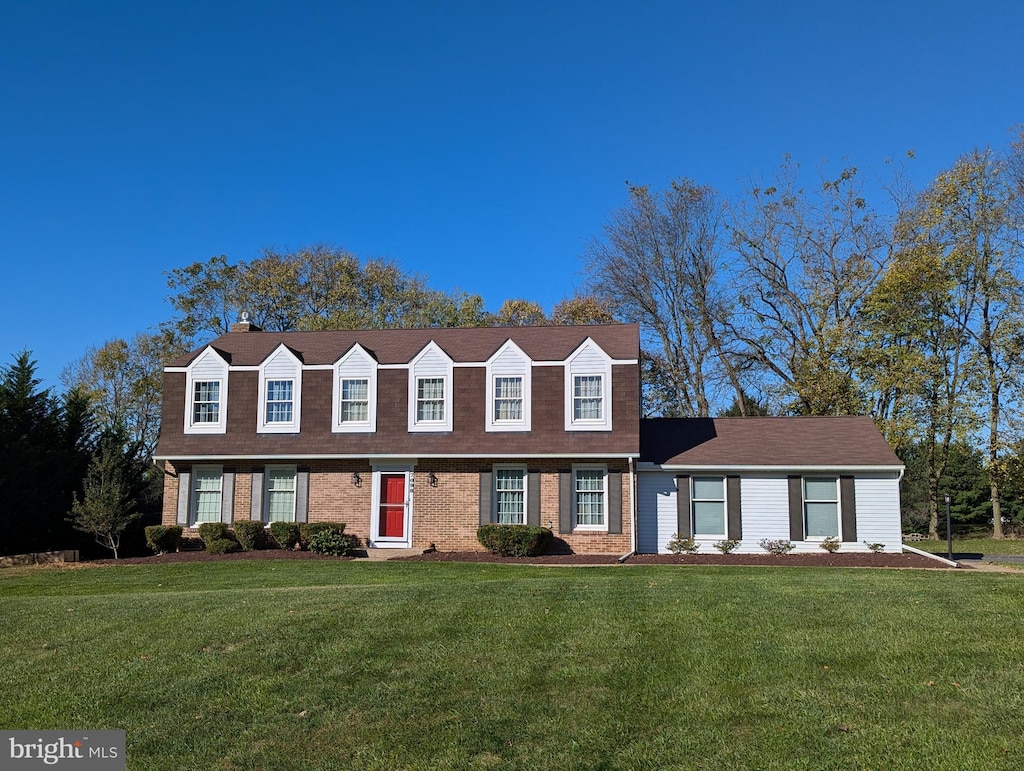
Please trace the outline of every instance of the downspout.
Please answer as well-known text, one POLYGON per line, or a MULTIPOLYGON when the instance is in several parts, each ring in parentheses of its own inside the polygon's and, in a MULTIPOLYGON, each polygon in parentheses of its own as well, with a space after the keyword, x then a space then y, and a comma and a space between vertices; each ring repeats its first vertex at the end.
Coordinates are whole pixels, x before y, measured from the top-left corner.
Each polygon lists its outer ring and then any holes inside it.
POLYGON ((628 462, 630 497, 629 507, 630 511, 631 550, 626 554, 621 556, 618 560, 619 563, 623 563, 636 552, 637 546, 637 538, 636 525, 637 519, 635 485, 635 474, 633 458, 629 456, 628 462))

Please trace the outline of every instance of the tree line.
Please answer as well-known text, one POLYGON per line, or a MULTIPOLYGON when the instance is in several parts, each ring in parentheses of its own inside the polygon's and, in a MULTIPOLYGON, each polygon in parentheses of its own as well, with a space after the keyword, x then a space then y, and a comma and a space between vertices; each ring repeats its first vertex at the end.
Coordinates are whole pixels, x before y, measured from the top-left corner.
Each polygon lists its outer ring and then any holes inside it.
POLYGON ((997 538, 1005 516, 1020 520, 1021 451, 1019 366, 1024 330, 1021 294, 1024 211, 1024 132, 1005 147, 968 152, 924 189, 914 189, 901 163, 891 163, 879 184, 853 166, 830 173, 825 165, 811 175, 789 156, 767 181, 749 184, 742 194, 728 200, 712 187, 683 177, 662 190, 627 183, 627 200, 585 248, 580 293, 557 303, 550 314, 529 298, 511 298, 491 313, 478 294, 432 290, 426 277, 405 271, 391 259, 362 259, 334 245, 318 244, 285 253, 268 247, 246 262, 215 256, 167 273, 173 317, 130 339, 114 339, 91 349, 64 370, 62 381, 86 397, 100 426, 118 425, 141 458, 152 452, 158 432, 162 365, 228 330, 243 310, 261 328, 281 331, 344 328, 438 327, 636 322, 642 326, 643 414, 669 416, 870 414, 908 467, 905 514, 937 536, 940 505, 952 482, 965 490, 955 515, 965 522, 990 519, 997 538), (984 505, 975 502, 980 488, 989 491, 984 505))

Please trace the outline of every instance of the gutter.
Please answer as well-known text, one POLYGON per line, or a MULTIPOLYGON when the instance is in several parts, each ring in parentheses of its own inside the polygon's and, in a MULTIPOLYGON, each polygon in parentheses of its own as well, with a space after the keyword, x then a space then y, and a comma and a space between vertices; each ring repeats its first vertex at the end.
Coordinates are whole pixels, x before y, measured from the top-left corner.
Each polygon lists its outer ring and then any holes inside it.
POLYGON ((961 566, 958 562, 949 560, 947 559, 923 550, 903 544, 902 545, 902 549, 903 551, 934 559, 941 562, 950 567, 956 568, 960 568, 961 566))

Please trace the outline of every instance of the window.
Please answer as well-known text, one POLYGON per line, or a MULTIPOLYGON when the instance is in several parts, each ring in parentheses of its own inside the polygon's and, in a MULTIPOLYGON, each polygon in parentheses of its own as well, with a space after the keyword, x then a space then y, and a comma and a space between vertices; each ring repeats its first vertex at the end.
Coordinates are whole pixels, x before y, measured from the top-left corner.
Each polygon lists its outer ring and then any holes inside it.
POLYGON ((603 417, 603 377, 599 375, 576 375, 573 382, 573 421, 601 421, 603 417))
POLYGON ((218 424, 220 417, 220 381, 193 381, 193 409, 192 420, 193 424, 218 424))
POLYGON ((692 503, 693 531, 694 535, 726 536, 725 518, 725 480, 721 477, 693 477, 692 482, 692 503))
POLYGON ((839 512, 838 483, 836 477, 804 478, 804 510, 806 523, 805 538, 825 538, 839 535, 839 512))
POLYGON ((340 386, 339 423, 367 423, 369 419, 369 379, 341 379, 340 386))
POLYGON ((499 468, 494 469, 495 491, 495 522, 499 524, 526 524, 525 512, 526 494, 526 468, 499 468))
POLYGON ((494 422, 521 422, 523 418, 523 378, 518 376, 503 376, 494 378, 494 422))
POLYGON ((293 388, 294 384, 292 380, 269 380, 266 387, 266 423, 293 423, 293 388))
POLYGON ((445 379, 441 377, 419 377, 416 382, 416 423, 431 422, 439 423, 445 421, 445 379))
POLYGON ((579 528, 602 529, 606 528, 606 470, 602 468, 576 468, 574 472, 574 495, 575 525, 579 528))
POLYGON ((295 521, 296 483, 296 468, 287 466, 267 466, 266 473, 267 514, 270 522, 278 521, 291 522, 295 521))
POLYGON ((208 467, 199 467, 194 470, 193 501, 194 523, 217 522, 221 521, 222 497, 222 474, 220 468, 208 467))

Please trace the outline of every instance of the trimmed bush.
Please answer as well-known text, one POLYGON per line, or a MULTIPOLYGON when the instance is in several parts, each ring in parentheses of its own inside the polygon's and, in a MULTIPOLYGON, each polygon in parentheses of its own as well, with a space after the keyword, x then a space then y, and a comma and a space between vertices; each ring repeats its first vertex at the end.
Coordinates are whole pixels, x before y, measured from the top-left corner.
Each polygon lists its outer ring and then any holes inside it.
POLYGON ((210 554, 225 554, 238 552, 242 550, 241 545, 235 540, 228 538, 214 538, 206 544, 206 552, 210 554))
POLYGON ((319 532, 330 531, 335 531, 343 534, 347 523, 315 522, 317 523, 302 523, 298 524, 300 547, 304 550, 308 550, 313 536, 319 532))
POLYGON ((740 545, 740 540, 730 539, 728 540, 722 540, 713 544, 714 548, 718 549, 723 554, 728 554, 735 550, 740 545))
POLYGON ((545 553, 550 546, 553 539, 553 532, 548 528, 523 525, 490 524, 478 527, 477 540, 492 553, 499 556, 532 557, 545 553))
POLYGON ((869 543, 864 540, 864 543, 869 549, 872 553, 880 553, 884 552, 885 547, 885 543, 869 543))
POLYGON ((262 550, 270 547, 270 540, 262 522, 253 520, 236 520, 233 525, 234 534, 243 550, 262 550))
POLYGON ((352 536, 346 535, 340 529, 332 528, 318 530, 311 535, 309 541, 309 550, 317 554, 333 556, 349 556, 354 548, 355 540, 352 536))
POLYGON ((157 554, 173 553, 178 551, 181 543, 183 530, 182 526, 171 526, 156 525, 145 527, 144 532, 147 545, 157 554))
POLYGON ((683 538, 677 533, 667 542, 667 547, 670 552, 674 554, 693 554, 698 552, 701 544, 691 537, 683 538))
POLYGON ((277 543, 280 548, 291 549, 295 547, 300 541, 300 534, 299 525, 292 522, 276 521, 270 523, 269 530, 273 540, 277 543))
POLYGON ((231 539, 229 528, 224 524, 220 522, 209 522, 200 524, 198 528, 198 533, 205 545, 209 546, 211 541, 221 539, 231 539))
POLYGON ((763 539, 758 543, 764 550, 774 555, 784 555, 796 547, 790 541, 781 539, 777 540, 763 539))
POLYGON ((839 550, 841 546, 841 542, 839 538, 835 536, 826 537, 819 546, 830 553, 834 553, 839 550))

